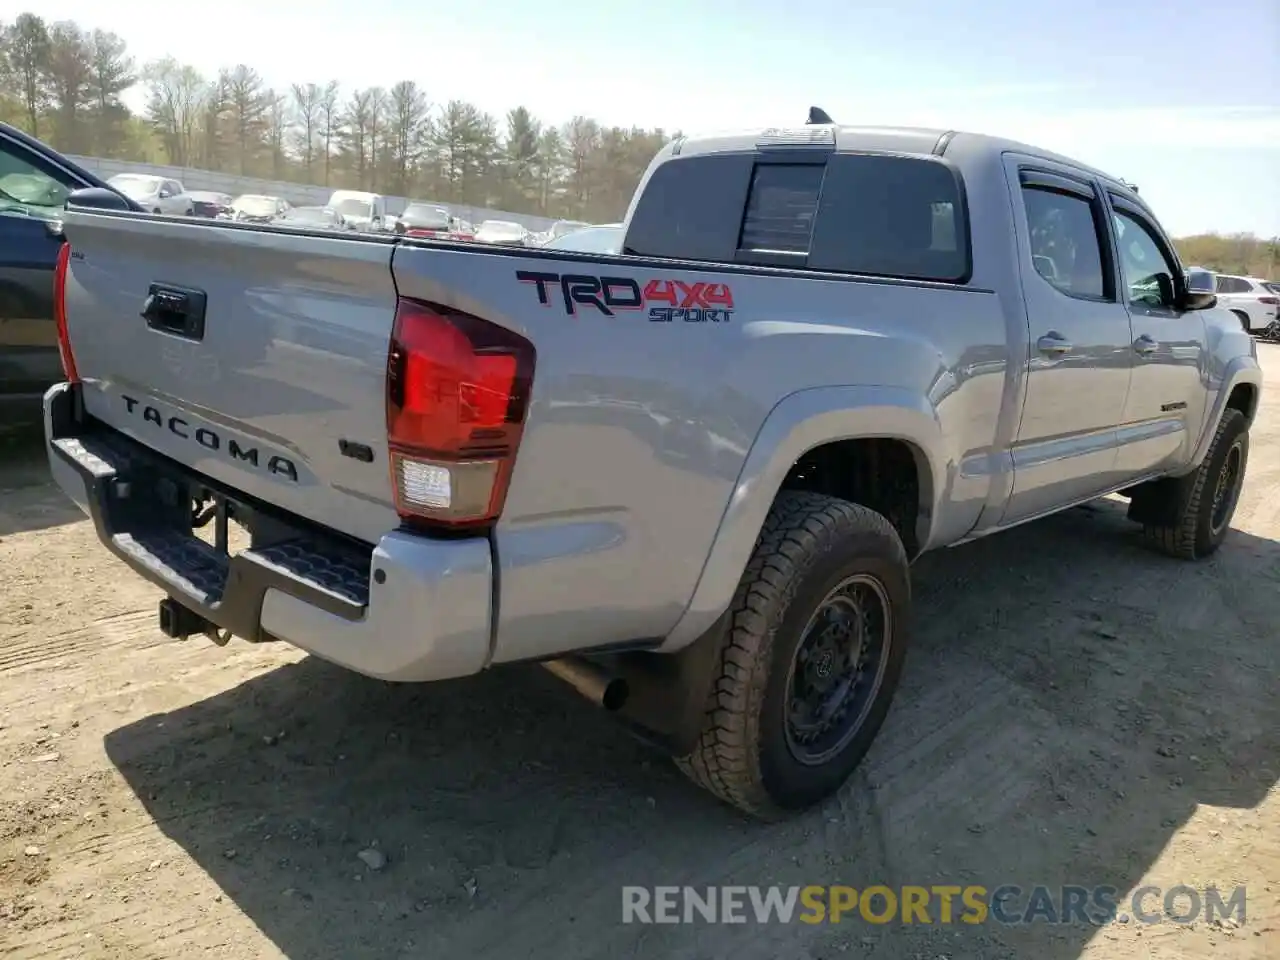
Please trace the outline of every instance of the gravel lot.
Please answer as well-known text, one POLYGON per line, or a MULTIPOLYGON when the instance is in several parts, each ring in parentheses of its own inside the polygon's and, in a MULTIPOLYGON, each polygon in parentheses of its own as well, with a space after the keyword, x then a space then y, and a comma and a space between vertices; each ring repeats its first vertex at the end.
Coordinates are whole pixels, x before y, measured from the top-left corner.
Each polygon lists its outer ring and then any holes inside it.
POLYGON ((1127 958, 1280 957, 1280 394, 1280 348, 1261 345, 1270 391, 1254 432, 1249 474, 1233 537, 1215 559, 1198 565, 1167 560, 1142 548, 1119 503, 1107 501, 920 561, 916 642, 896 705, 865 767, 836 801, 784 825, 751 824, 688 785, 675 770, 536 667, 506 668, 475 679, 414 688, 367 681, 283 647, 167 642, 155 627, 158 593, 107 556, 82 518, 49 482, 37 444, 5 441, 0 452, 0 955, 9 957, 350 959, 355 957, 702 958, 1127 958), (620 923, 622 884, 1021 884, 1248 886, 1247 923, 1004 927, 997 925, 643 926, 620 923))

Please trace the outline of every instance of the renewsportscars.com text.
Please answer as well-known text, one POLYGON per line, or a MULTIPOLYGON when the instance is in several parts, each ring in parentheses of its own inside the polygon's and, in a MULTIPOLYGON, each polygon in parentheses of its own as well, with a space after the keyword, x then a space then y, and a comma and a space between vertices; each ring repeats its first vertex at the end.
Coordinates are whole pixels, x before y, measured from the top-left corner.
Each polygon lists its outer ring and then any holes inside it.
POLYGON ((726 886, 701 888, 672 886, 627 886, 622 888, 622 922, 627 923, 802 923, 815 924, 848 922, 922 924, 981 924, 993 922, 1008 925, 1040 923, 1102 925, 1114 922, 1153 924, 1165 922, 1188 924, 1200 919, 1210 920, 1232 918, 1242 925, 1246 919, 1246 889, 1238 886, 1225 895, 1214 886, 1198 889, 1181 884, 1166 889, 1154 886, 1139 887, 1123 899, 1121 891, 1112 886, 1022 886, 1007 884, 992 888, 976 885, 889 886, 875 885, 860 890, 850 886, 726 886))

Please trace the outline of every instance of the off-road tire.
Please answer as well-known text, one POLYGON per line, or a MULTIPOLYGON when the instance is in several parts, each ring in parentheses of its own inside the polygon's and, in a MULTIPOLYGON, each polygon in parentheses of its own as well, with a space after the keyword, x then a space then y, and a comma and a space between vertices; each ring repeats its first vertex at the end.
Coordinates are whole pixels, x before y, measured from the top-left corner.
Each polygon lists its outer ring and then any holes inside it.
POLYGON ((1180 502, 1172 505, 1174 521, 1167 525, 1143 524, 1143 534, 1147 542, 1168 555, 1187 560, 1201 559, 1214 553, 1222 543, 1230 528, 1230 514, 1219 531, 1212 530, 1212 517, 1216 487, 1231 450, 1238 443, 1241 447, 1240 471, 1242 484, 1247 465, 1249 444, 1248 425, 1245 415, 1239 410, 1228 408, 1223 412, 1207 454, 1198 469, 1188 477, 1186 485, 1171 485, 1163 495, 1180 498, 1180 502))
POLYGON ((900 675, 907 643, 910 584, 908 559, 900 537, 885 517, 861 505, 816 493, 782 492, 770 512, 734 598, 721 649, 718 674, 712 686, 695 750, 675 762, 691 779, 721 799, 754 816, 773 820, 818 802, 838 790, 860 762, 885 719, 900 675), (785 709, 792 657, 813 612, 842 580, 857 573, 871 574, 885 589, 892 622, 880 686, 859 729, 841 751, 819 767, 800 764, 787 747, 785 709))

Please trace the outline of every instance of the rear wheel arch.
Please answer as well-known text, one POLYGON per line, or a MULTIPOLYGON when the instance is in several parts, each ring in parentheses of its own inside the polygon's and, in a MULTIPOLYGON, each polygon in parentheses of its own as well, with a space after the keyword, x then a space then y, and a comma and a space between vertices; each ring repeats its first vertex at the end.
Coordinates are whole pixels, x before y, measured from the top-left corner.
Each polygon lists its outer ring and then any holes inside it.
POLYGON ((934 410, 921 394, 894 387, 823 387, 800 391, 785 398, 766 417, 747 456, 710 545, 708 555, 686 610, 670 631, 661 649, 667 653, 684 648, 709 630, 728 608, 773 506, 783 491, 810 491, 851 500, 868 490, 879 495, 876 502, 861 505, 907 518, 900 535, 912 559, 927 546, 946 479, 947 443, 934 410), (914 503, 899 499, 886 509, 886 490, 914 489, 914 503), (851 463, 857 472, 853 478, 832 466, 851 463), (821 480, 823 466, 835 479, 821 480), (867 484, 868 473, 883 482, 867 484), (868 464, 878 464, 878 470, 867 470, 868 464))
POLYGON ((795 461, 774 498, 789 490, 820 493, 867 507, 884 516, 895 529, 912 559, 919 554, 927 541, 934 500, 933 476, 928 456, 918 444, 899 437, 857 437, 828 441, 813 447, 795 461))

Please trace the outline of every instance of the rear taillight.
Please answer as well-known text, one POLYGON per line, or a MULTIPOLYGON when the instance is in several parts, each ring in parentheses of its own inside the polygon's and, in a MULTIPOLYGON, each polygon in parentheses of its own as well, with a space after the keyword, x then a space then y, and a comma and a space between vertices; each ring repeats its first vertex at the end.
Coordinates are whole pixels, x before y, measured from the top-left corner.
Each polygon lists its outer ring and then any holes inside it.
POLYGON ((387 425, 393 487, 397 512, 407 524, 432 527, 471 528, 492 525, 502 511, 524 423, 534 369, 535 351, 530 341, 496 324, 447 308, 402 298, 398 303, 387 368, 387 425))
POLYGON ((68 382, 79 383, 79 378, 69 338, 66 308, 66 288, 71 252, 70 241, 64 241, 59 249, 54 271, 53 309, 58 347, 64 376, 68 382))
POLYGON ((1264 296, 1259 298, 1260 303, 1268 305, 1275 305, 1280 304, 1280 298, 1268 296, 1264 296))

